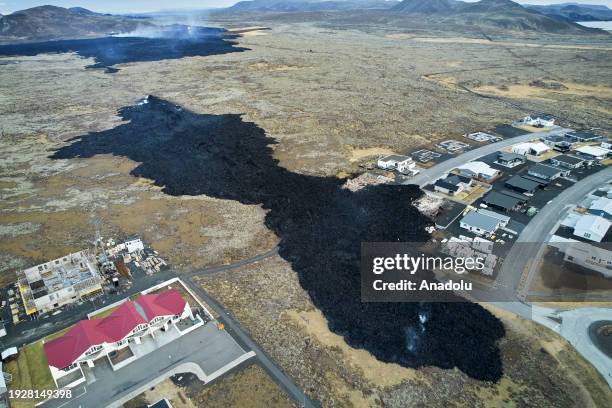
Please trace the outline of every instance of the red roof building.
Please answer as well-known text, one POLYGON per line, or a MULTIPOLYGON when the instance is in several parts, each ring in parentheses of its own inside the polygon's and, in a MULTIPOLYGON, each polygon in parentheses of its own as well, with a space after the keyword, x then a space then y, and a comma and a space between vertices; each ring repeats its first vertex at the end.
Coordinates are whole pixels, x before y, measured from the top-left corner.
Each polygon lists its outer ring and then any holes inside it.
POLYGON ((142 295, 136 299, 136 303, 141 306, 149 322, 156 317, 161 316, 177 315, 182 313, 185 307, 186 302, 181 296, 179 291, 175 289, 171 289, 158 294, 142 295))
POLYGON ((44 343, 43 348, 48 361, 51 366, 61 369, 68 367, 93 346, 117 342, 125 338, 140 324, 146 324, 157 317, 180 315, 185 308, 186 302, 181 296, 179 290, 171 289, 157 294, 141 295, 134 301, 127 301, 123 303, 109 315, 101 319, 83 320, 79 322, 71 328, 62 336, 44 343))

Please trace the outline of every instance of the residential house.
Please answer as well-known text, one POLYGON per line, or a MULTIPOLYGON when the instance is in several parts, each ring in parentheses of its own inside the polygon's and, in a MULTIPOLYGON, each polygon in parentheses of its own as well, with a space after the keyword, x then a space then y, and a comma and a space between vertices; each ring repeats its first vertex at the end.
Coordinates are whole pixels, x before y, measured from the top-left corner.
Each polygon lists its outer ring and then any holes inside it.
POLYGON ((382 169, 389 170, 396 170, 403 174, 411 174, 413 175, 418 174, 419 170, 416 168, 416 164, 412 158, 408 156, 398 155, 389 155, 379 159, 377 163, 378 167, 382 169))
POLYGON ((577 149, 576 148, 576 152, 580 154, 580 156, 585 157, 592 160, 602 160, 608 157, 610 150, 601 147, 595 146, 584 146, 577 149))
POLYGON ((572 140, 576 142, 595 142, 604 139, 600 136, 591 132, 585 131, 576 131, 574 132, 569 132, 565 134, 565 137, 572 140))
POLYGON ((451 195, 455 195, 463 191, 469 191, 475 183, 471 178, 453 174, 449 174, 442 178, 437 180, 434 184, 434 190, 447 194, 451 195))
POLYGON ((500 171, 493 168, 487 164, 481 161, 476 161, 472 162, 469 162, 465 164, 458 167, 457 169, 460 175, 467 177, 474 178, 486 182, 491 182, 498 178, 501 175, 500 171))
POLYGON ((558 167, 569 169, 574 169, 582 167, 584 164, 585 160, 571 155, 563 154, 558 156, 557 156, 550 159, 551 164, 558 167))
POLYGON ((520 143, 512 146, 512 153, 522 155, 526 155, 539 156, 551 150, 551 147, 546 144, 542 142, 538 141, 539 142, 530 142, 520 143))
POLYGON ((592 202, 587 212, 590 214, 598 216, 603 217, 609 220, 612 220, 612 199, 605 197, 599 197, 598 199, 592 202))
POLYGON ((554 126, 555 122, 555 118, 553 116, 544 114, 532 114, 520 119, 520 123, 531 126, 538 127, 550 127, 554 126))
POLYGON ((541 183, 518 175, 513 176, 513 177, 506 181, 505 186, 513 190, 517 191, 521 193, 526 193, 533 194, 537 189, 541 187, 541 183))
POLYGON ((564 135, 554 134, 552 135, 547 135, 540 138, 540 140, 549 146, 554 150, 564 153, 569 151, 577 142, 573 139, 564 135))
POLYGON ((565 176, 569 174, 569 170, 543 164, 539 163, 528 169, 528 174, 535 177, 548 181, 554 180, 562 176, 565 176))
POLYGON ((503 190, 502 192, 498 191, 491 191, 483 197, 483 202, 487 205, 500 210, 506 212, 518 209, 521 205, 525 203, 528 197, 503 190))
POLYGON ((480 210, 471 211, 460 220, 460 227, 470 231, 478 235, 489 235, 494 233, 499 228, 505 227, 511 218, 488 210, 478 209, 480 210))
POLYGON ((524 155, 517 154, 515 153, 511 153, 499 152, 498 157, 495 163, 509 168, 513 168, 526 162, 524 155))
POLYGON ((585 214, 578 219, 574 228, 574 235, 596 242, 601 242, 610 227, 611 222, 605 218, 590 214, 585 214))

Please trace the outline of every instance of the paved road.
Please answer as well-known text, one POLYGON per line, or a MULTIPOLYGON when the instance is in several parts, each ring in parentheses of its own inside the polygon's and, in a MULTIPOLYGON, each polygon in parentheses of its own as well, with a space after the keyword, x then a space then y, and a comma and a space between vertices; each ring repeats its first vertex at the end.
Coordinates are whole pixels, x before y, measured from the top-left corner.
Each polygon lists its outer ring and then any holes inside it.
POLYGON ((560 328, 560 334, 570 342, 587 360, 591 362, 602 375, 612 388, 612 359, 599 350, 592 340, 589 334, 589 327, 594 323, 598 321, 612 321, 612 309, 596 308, 580 308, 574 310, 563 312, 557 314, 562 320, 560 328))
MULTIPOLYGON (((579 202, 582 198, 602 184, 609 182, 612 178, 612 168, 608 167, 589 176, 563 191, 541 209, 539 213, 533 217, 518 237, 512 248, 509 252, 496 280, 496 287, 514 293, 518 287, 524 270, 537 262, 544 246, 552 232, 553 228, 565 214, 570 207, 579 202)), ((536 268, 530 268, 530 276, 536 268)))
POLYGON ((198 269, 185 274, 181 274, 181 276, 191 276, 204 275, 216 273, 238 268, 250 264, 261 261, 269 257, 273 256, 277 254, 279 249, 278 245, 270 249, 270 250, 252 257, 243 259, 230 264, 220 265, 198 269))
POLYGON ((102 298, 91 301, 87 301, 80 305, 75 305, 54 316, 49 316, 43 319, 21 322, 17 326, 7 325, 7 336, 0 339, 0 347, 6 348, 15 346, 19 347, 36 341, 48 335, 68 327, 85 318, 87 314, 108 305, 140 292, 145 289, 175 277, 180 277, 211 274, 238 268, 249 264, 254 263, 278 254, 278 245, 270 250, 252 257, 240 260, 230 264, 219 265, 198 269, 185 274, 178 274, 173 271, 163 271, 152 275, 140 277, 134 280, 128 291, 112 295, 107 295, 102 298))
POLYGON ((226 328, 234 337, 238 339, 249 349, 254 351, 260 363, 274 381, 281 386, 296 403, 301 407, 308 407, 313 408, 318 406, 311 400, 304 393, 271 359, 244 330, 237 321, 233 319, 223 306, 221 305, 198 285, 191 276, 185 278, 191 289, 216 311, 220 316, 220 320, 226 324, 226 328))
POLYGON ((518 143, 527 141, 548 135, 558 134, 570 130, 559 127, 555 127, 549 131, 534 133, 530 133, 512 138, 508 138, 501 141, 483 146, 466 152, 458 156, 450 158, 444 161, 439 163, 428 169, 422 170, 421 173, 407 180, 404 184, 417 184, 421 187, 434 181, 441 177, 446 173, 459 166, 473 160, 495 152, 505 147, 518 143))
POLYGON ((73 388, 74 397, 70 400, 52 400, 42 405, 45 408, 70 408, 107 406, 136 390, 143 385, 155 380, 176 367, 186 362, 197 363, 207 375, 212 373, 246 353, 227 332, 217 329, 214 323, 210 323, 190 333, 178 338, 114 372, 105 358, 98 360, 95 367, 86 375, 88 382, 73 388))

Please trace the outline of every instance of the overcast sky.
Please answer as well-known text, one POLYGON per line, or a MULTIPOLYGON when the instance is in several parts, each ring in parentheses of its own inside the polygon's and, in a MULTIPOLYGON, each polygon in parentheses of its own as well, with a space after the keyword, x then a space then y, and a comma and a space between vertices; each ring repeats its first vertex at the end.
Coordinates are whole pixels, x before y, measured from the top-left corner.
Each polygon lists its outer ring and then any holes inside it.
MULTIPOLYGON (((81 6, 99 12, 119 13, 126 12, 138 12, 155 11, 165 9, 226 7, 237 2, 237 0, 125 0, 36 0, 0 0, 0 13, 5 14, 18 10, 41 5, 50 4, 65 7, 81 6)), ((574 0, 572 2, 590 4, 602 4, 612 8, 612 0, 574 0)), ((547 4, 568 2, 573 0, 560 0, 556 1, 544 0, 527 0, 518 2, 532 4, 547 4)))

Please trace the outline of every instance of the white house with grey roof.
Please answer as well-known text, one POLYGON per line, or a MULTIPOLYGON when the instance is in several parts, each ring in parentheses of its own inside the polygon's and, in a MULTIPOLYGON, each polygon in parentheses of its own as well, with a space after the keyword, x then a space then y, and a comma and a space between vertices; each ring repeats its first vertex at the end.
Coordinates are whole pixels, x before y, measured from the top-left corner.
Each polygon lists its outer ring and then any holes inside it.
POLYGON ((571 155, 562 154, 562 155, 557 156, 550 159, 551 163, 555 166, 570 169, 575 169, 583 166, 585 160, 571 155))
POLYGON ((498 170, 493 168, 487 164, 481 161, 475 161, 473 162, 469 162, 462 165, 457 168, 458 173, 465 177, 469 177, 478 179, 482 181, 489 182, 493 181, 498 178, 502 173, 498 170))
POLYGON ((578 219, 574 228, 574 235, 589 240, 596 242, 601 242, 611 225, 612 225, 610 221, 602 217, 590 214, 585 214, 578 219))
POLYGON ((577 149, 576 150, 580 155, 593 160, 602 160, 606 158, 610 154, 610 150, 601 147, 595 146, 584 146, 577 149))
POLYGON ((544 114, 531 114, 521 119, 519 123, 531 126, 538 127, 550 127, 554 126, 555 122, 555 118, 550 115, 544 114))
POLYGON ((389 155, 379 159, 377 163, 378 167, 382 169, 389 170, 396 170, 403 174, 410 174, 414 175, 419 173, 419 169, 416 169, 416 164, 412 158, 408 156, 400 155, 389 155))
POLYGON ((460 220, 460 227, 465 229, 478 235, 489 235, 494 233, 497 229, 505 227, 510 222, 510 217, 487 210, 479 209, 470 212, 460 220))
POLYGON ((592 202, 588 210, 588 213, 594 215, 598 216, 603 217, 609 220, 612 220, 612 199, 605 197, 599 197, 598 199, 592 202))
POLYGON ((551 147, 540 141, 535 142, 526 142, 517 144, 512 146, 512 153, 522 155, 526 155, 539 156, 551 150, 551 147))

